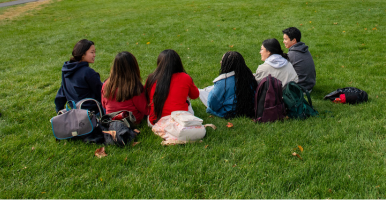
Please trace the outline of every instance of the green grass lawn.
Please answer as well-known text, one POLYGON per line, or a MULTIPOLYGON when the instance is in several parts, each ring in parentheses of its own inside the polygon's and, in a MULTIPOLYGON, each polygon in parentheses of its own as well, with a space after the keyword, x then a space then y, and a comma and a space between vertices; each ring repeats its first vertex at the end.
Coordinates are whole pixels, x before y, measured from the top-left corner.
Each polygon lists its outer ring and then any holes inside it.
POLYGON ((243 1, 175 0, 166 1, 154 0, 128 1, 124 0, 63 0, 53 2, 38 10, 34 10, 11 20, 0 21, 0 146, 0 198, 254 198, 386 198, 386 139, 385 101, 386 71, 385 66, 386 2, 377 0, 328 1, 324 0, 295 1, 279 0, 272 1, 250 0, 243 1), (102 82, 108 77, 111 63, 118 52, 129 51, 135 55, 139 63, 143 81, 156 67, 156 58, 161 51, 170 48, 176 50, 181 57, 185 68, 199 88, 207 87, 218 74, 221 56, 228 50, 241 52, 248 66, 254 72, 261 63, 259 50, 263 40, 274 37, 282 42, 282 29, 296 25, 302 32, 302 40, 308 45, 315 62, 317 74, 317 83, 312 93, 313 104, 321 116, 301 121, 294 120, 256 125, 250 119, 240 118, 228 120, 234 124, 234 128, 226 128, 227 120, 210 116, 205 111, 205 107, 198 99, 192 102, 196 115, 208 123, 213 123, 219 128, 215 131, 207 128, 207 134, 201 143, 163 147, 160 139, 144 123, 140 126, 141 134, 137 139, 140 144, 123 148, 106 146, 107 157, 98 160, 93 153, 100 145, 69 141, 55 142, 49 121, 55 114, 54 99, 61 82, 61 69, 63 62, 69 59, 73 47, 78 40, 85 38, 95 41, 97 52, 96 62, 90 66, 100 73, 102 82), (369 102, 359 105, 339 105, 321 99, 335 89, 349 86, 357 87, 368 92, 369 102), (302 159, 292 156, 293 151, 299 153, 302 159), (304 152, 299 152, 298 145, 304 148, 304 152))

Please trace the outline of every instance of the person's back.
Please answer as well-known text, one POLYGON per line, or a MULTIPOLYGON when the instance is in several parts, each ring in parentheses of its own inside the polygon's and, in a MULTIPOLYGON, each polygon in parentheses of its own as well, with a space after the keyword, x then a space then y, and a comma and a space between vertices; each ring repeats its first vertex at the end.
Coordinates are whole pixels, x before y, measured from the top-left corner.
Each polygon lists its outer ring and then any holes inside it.
MULTIPOLYGON (((72 53, 73 57, 69 61, 65 62, 62 68, 62 83, 59 89, 55 99, 56 111, 63 109, 66 102, 71 100, 77 102, 83 99, 88 98, 92 98, 100 102, 101 100, 101 89, 102 85, 99 74, 89 67, 89 63, 94 63, 95 55, 95 47, 93 42, 85 39, 83 39, 76 44, 72 53)), ((95 104, 86 102, 86 103, 82 105, 82 109, 87 109, 99 112, 95 104)))
MULTIPOLYGON (((103 85, 102 90, 102 105, 106 110, 107 114, 118 111, 125 110, 132 112, 136 119, 136 124, 139 124, 144 117, 144 116, 148 114, 148 109, 147 102, 145 94, 145 90, 141 82, 140 72, 137 61, 133 54, 129 52, 124 51, 119 53, 118 53, 111 68, 110 75, 103 85)), ((123 116, 120 116, 114 119, 119 119, 123 116)))
POLYGON ((157 60, 157 68, 148 78, 145 85, 146 93, 150 108, 148 121, 150 126, 154 125, 160 119, 165 116, 169 115, 174 111, 188 111, 190 103, 187 98, 195 99, 199 97, 199 92, 192 79, 184 70, 180 57, 174 50, 168 49, 160 53, 157 60))
POLYGON ((244 116, 249 117, 253 117, 254 101, 254 94, 257 84, 251 71, 247 66, 244 59, 239 52, 228 51, 230 52, 225 53, 222 59, 220 73, 218 77, 213 81, 214 83, 213 89, 209 93, 207 100, 208 107, 206 111, 220 117, 230 118, 244 116))
POLYGON ((288 53, 289 60, 292 64, 294 68, 297 73, 299 79, 298 84, 304 88, 309 91, 312 90, 316 82, 316 74, 314 62, 312 57, 309 51, 308 50, 308 46, 306 46, 303 42, 299 42, 290 47, 288 53))
POLYGON ((311 92, 316 83, 316 76, 315 65, 311 54, 308 49, 308 46, 304 43, 300 41, 301 37, 301 33, 298 29, 294 27, 290 27, 290 28, 283 30, 283 36, 285 47, 289 49, 288 54, 289 60, 292 64, 298 76, 299 82, 298 80, 298 85, 311 92))

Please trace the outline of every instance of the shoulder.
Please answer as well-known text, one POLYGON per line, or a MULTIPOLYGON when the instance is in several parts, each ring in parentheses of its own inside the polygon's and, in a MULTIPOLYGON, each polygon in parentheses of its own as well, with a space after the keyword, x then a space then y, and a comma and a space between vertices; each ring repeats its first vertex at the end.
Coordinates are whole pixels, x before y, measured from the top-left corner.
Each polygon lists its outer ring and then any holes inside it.
POLYGON ((187 73, 183 72, 178 72, 180 73, 174 73, 172 76, 172 80, 176 80, 181 81, 191 82, 192 80, 192 79, 187 73))
POLYGON ((261 70, 268 69, 272 68, 272 66, 265 62, 264 63, 258 66, 258 70, 261 70))

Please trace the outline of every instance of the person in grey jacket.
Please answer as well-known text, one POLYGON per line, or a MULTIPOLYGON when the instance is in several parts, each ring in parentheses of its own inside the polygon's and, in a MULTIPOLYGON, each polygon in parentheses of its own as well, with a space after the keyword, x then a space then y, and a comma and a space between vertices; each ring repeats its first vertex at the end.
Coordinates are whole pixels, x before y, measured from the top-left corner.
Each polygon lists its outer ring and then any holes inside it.
POLYGON ((308 46, 304 43, 300 41, 301 39, 301 34, 300 30, 295 27, 291 27, 282 31, 285 47, 289 49, 288 54, 289 60, 293 66, 298 76, 298 85, 299 85, 308 91, 311 92, 316 82, 316 74, 314 62, 312 56, 308 50, 308 46))

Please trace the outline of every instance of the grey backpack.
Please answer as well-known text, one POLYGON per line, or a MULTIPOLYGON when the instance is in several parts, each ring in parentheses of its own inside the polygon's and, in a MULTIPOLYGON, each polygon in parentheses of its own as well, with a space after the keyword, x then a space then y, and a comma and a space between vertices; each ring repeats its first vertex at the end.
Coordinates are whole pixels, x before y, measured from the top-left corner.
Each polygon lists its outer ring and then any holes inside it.
POLYGON ((92 111, 87 110, 81 108, 83 103, 88 102, 86 101, 91 101, 95 102, 99 110, 99 116, 103 116, 103 111, 100 104, 97 100, 91 98, 87 98, 82 100, 75 104, 75 101, 68 101, 66 105, 66 109, 60 110, 57 116, 53 117, 50 121, 52 126, 53 133, 56 138, 60 140, 65 139, 69 139, 78 136, 83 136, 92 133, 99 125, 100 118, 92 111), (69 108, 68 104, 71 104, 72 109, 69 108))

